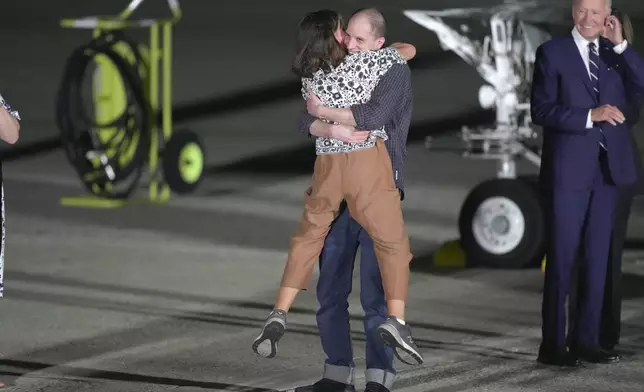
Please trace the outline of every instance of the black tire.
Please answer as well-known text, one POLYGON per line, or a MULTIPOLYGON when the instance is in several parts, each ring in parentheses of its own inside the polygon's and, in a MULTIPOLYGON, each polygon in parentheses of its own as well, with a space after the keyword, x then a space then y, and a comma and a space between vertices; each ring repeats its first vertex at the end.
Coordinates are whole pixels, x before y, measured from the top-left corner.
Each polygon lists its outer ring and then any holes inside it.
POLYGON ((68 161, 72 164, 85 187, 96 196, 105 198, 126 199, 134 192, 143 174, 150 146, 151 134, 149 119, 152 111, 146 98, 144 89, 146 77, 143 54, 139 50, 140 46, 126 37, 121 31, 110 31, 92 40, 87 44, 76 49, 68 59, 64 71, 56 102, 56 119, 62 142, 68 161), (87 110, 83 93, 86 80, 85 75, 89 73, 99 54, 105 56, 111 61, 118 71, 124 86, 126 97, 126 107, 122 114, 110 123, 98 124, 94 114, 87 110), (87 157, 89 151, 103 153, 104 163, 98 166, 87 157), (102 139, 97 135, 102 129, 117 128, 109 139, 102 139), (129 54, 133 59, 118 49, 117 44, 123 44, 129 47, 129 54))
POLYGON ((162 157, 162 164, 164 179, 172 191, 178 194, 185 194, 194 192, 202 181, 205 161, 205 151, 199 137, 193 132, 185 130, 175 132, 165 146, 162 157), (185 171, 185 167, 181 165, 191 165, 192 174, 188 176, 185 171), (188 154, 188 148, 192 153, 188 154))
MULTIPOLYGON (((530 267, 538 264, 542 259, 545 252, 545 219, 542 205, 536 185, 529 181, 518 179, 492 179, 482 183, 473 189, 466 199, 462 207, 459 218, 459 228, 461 239, 461 245, 467 257, 468 265, 487 267, 511 269, 530 267), (499 247, 495 251, 493 245, 485 245, 482 240, 478 240, 475 233, 474 222, 481 222, 479 207, 486 201, 492 202, 503 208, 510 204, 500 199, 497 203, 491 200, 494 196, 504 198, 514 203, 520 212, 524 222, 522 235, 517 223, 503 228, 506 232, 516 230, 515 241, 508 241, 508 246, 504 249, 499 247)), ((501 218, 496 220, 501 227, 509 223, 509 219, 503 219, 503 212, 489 214, 501 218)), ((481 233, 480 228, 487 226, 478 224, 476 232, 481 233)), ((490 237, 503 239, 508 237, 490 235, 490 237)), ((489 234, 495 231, 491 229, 485 232, 489 234)), ((498 229, 496 233, 504 231, 498 229)))

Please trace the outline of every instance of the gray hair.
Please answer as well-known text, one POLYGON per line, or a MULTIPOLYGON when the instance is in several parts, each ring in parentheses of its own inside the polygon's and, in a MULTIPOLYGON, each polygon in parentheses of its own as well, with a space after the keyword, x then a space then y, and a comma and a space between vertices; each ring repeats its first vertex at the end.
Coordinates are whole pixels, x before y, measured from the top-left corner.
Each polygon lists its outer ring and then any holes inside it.
MULTIPOLYGON (((609 12, 609 14, 612 9, 612 0, 605 0, 606 6, 609 12)), ((579 0, 573 0, 573 5, 574 7, 579 0)))

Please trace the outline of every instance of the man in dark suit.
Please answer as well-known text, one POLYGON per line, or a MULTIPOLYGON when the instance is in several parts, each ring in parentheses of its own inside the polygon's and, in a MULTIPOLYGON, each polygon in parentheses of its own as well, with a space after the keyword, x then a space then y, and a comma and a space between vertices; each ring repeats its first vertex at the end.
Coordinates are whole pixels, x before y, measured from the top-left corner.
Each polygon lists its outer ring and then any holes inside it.
POLYGON ((545 280, 542 310, 542 338, 538 361, 544 364, 576 367, 580 361, 603 363, 616 361, 619 357, 600 348, 599 328, 614 213, 618 198, 616 186, 626 186, 635 183, 636 173, 629 126, 624 116, 631 92, 644 92, 644 61, 623 38, 620 22, 613 16, 609 16, 611 3, 607 0, 574 0, 572 9, 575 26, 570 35, 550 40, 537 49, 531 97, 531 112, 534 123, 544 128, 540 178, 549 226, 545 280), (571 273, 582 238, 584 246, 580 272, 585 283, 580 293, 580 302, 575 319, 579 321, 569 335, 570 350, 566 349, 565 328, 565 303, 570 289, 571 273), (604 31, 607 38, 599 36, 604 31))

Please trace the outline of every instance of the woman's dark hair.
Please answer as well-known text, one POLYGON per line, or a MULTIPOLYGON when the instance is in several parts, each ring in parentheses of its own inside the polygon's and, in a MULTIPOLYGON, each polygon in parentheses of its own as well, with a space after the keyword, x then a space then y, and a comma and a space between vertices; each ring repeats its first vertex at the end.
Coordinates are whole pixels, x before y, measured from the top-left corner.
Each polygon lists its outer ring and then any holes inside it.
POLYGON ((331 10, 319 10, 306 15, 299 25, 296 53, 292 65, 292 71, 301 77, 311 77, 316 72, 321 69, 326 72, 339 65, 343 60, 347 53, 346 49, 343 44, 336 41, 335 34, 336 30, 343 27, 342 16, 338 13, 331 10))
POLYGON ((622 26, 622 32, 624 39, 628 41, 632 45, 634 37, 634 31, 632 23, 629 17, 626 13, 615 7, 613 7, 610 14, 616 16, 619 21, 621 22, 622 26))

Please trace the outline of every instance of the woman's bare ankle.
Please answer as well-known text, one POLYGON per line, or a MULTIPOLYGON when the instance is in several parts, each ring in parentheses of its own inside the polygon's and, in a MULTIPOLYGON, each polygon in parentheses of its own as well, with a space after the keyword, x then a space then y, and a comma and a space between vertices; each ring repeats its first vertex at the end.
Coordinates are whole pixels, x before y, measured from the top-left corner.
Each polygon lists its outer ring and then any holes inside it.
POLYGON ((405 302, 401 300, 387 300, 387 304, 388 314, 395 317, 400 321, 404 323, 405 315, 405 302))
POLYGON ((280 287, 275 303, 274 309, 278 309, 283 311, 288 312, 300 290, 295 288, 285 287, 280 287))

